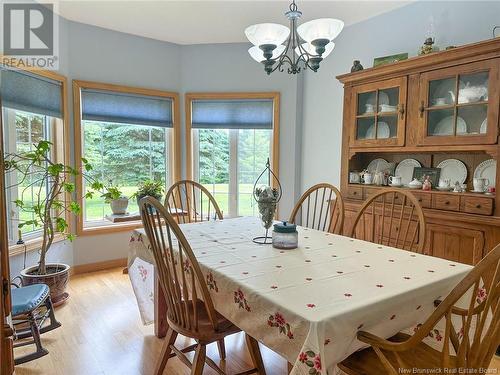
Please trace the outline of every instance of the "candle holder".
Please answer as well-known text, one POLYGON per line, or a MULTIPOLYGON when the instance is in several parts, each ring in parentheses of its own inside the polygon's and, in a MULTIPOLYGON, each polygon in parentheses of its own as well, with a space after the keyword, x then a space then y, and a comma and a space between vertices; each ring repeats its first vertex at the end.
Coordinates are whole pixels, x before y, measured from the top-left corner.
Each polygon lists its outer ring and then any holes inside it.
POLYGON ((253 193, 254 198, 257 203, 262 224, 266 231, 264 236, 260 236, 253 238, 253 243, 264 244, 272 244, 272 238, 269 234, 269 230, 272 225, 278 202, 280 201, 282 194, 282 190, 280 182, 278 178, 270 167, 270 162, 268 157, 266 167, 261 173, 254 184, 253 193), (261 179, 267 177, 267 185, 261 184, 261 179), (273 187, 273 181, 276 182, 277 187, 273 187))

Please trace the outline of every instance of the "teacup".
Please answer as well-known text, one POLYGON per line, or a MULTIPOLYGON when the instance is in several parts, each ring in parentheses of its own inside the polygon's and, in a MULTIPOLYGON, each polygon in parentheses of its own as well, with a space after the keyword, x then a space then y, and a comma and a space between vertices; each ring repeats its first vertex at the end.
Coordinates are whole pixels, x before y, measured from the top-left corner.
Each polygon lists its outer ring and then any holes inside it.
POLYGON ((490 182, 489 179, 485 178, 475 178, 474 177, 473 182, 474 191, 481 192, 479 191, 484 191, 487 186, 488 186, 490 182))
POLYGON ((440 97, 442 98, 437 98, 434 100, 434 104, 439 106, 444 105, 446 105, 446 98, 440 97))
POLYGON ((365 113, 373 113, 374 111, 374 105, 372 104, 366 104, 365 106, 366 110, 365 108, 365 113))
POLYGON ((358 172, 353 171, 349 173, 349 182, 355 184, 361 183, 360 182, 360 176, 358 172))
POLYGON ((402 177, 400 176, 390 176, 389 178, 389 182, 394 186, 400 186, 402 183, 402 177))
POLYGON ((364 184, 370 185, 373 184, 373 174, 366 172, 363 176, 364 184))

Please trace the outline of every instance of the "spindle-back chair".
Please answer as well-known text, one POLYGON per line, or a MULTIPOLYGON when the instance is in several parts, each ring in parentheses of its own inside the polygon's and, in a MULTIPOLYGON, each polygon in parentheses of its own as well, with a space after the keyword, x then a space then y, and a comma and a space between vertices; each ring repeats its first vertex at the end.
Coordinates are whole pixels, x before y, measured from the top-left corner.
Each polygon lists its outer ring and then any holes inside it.
POLYGON ((170 213, 174 213, 178 223, 187 223, 213 220, 217 219, 221 220, 223 216, 215 199, 209 191, 204 186, 197 182, 190 180, 181 180, 172 185, 167 192, 165 200, 165 206, 170 213))
POLYGON ((361 331, 357 334, 358 340, 373 346, 355 353, 339 364, 340 369, 351 375, 368 374, 387 374, 394 375, 404 373, 412 373, 411 369, 418 369, 422 373, 455 373, 460 374, 485 373, 496 350, 500 343, 500 310, 499 306, 500 288, 500 245, 496 245, 450 293, 443 301, 436 301, 437 308, 412 336, 398 334, 389 341, 369 333, 361 331), (442 338, 442 350, 438 352, 421 341, 427 337, 441 319, 445 319, 446 324, 442 338), (457 317, 462 327, 456 326, 452 317, 457 317), (457 306, 458 301, 463 302, 465 307, 457 306))
POLYGON ((333 185, 326 183, 320 183, 309 188, 300 198, 296 204, 289 218, 289 222, 306 227, 337 234, 341 234, 343 230, 344 216, 344 204, 342 196, 339 190, 333 185))
POLYGON ((422 253, 425 242, 425 218, 421 207, 417 199, 410 193, 403 190, 392 189, 388 189, 379 192, 373 195, 363 203, 354 221, 349 234, 350 237, 364 240, 375 243, 412 251, 422 253))
MULTIPOLYGON (((225 374, 210 358, 206 357, 206 345, 220 340, 229 335, 240 332, 239 328, 234 325, 215 310, 214 305, 199 264, 187 240, 173 217, 159 201, 151 197, 145 197, 140 200, 140 209, 141 217, 154 257, 159 280, 165 295, 167 307, 167 321, 169 326, 160 358, 157 363, 155 375, 162 374, 169 358, 175 354, 184 363, 191 368, 191 375, 202 375, 205 362, 219 374, 225 374), (194 339, 197 343, 183 349, 178 349, 174 344, 178 334, 194 339), (184 353, 195 350, 193 364, 188 359, 184 353)), ((244 373, 248 374, 258 372, 264 375, 265 373, 257 342, 247 334, 248 346, 257 368, 244 373)))

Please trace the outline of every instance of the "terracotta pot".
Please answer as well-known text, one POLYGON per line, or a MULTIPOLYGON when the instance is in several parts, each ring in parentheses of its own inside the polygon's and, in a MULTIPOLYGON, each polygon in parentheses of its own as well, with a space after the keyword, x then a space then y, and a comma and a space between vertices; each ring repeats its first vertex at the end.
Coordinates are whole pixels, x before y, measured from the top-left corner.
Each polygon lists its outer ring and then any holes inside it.
POLYGON ((34 284, 40 284, 42 283, 48 285, 50 289, 50 294, 53 305, 56 306, 63 304, 69 297, 69 295, 66 291, 69 275, 70 265, 59 263, 49 263, 46 265, 47 269, 47 275, 37 275, 38 265, 29 267, 21 271, 22 285, 24 286, 34 284))
POLYGON ((127 197, 123 196, 119 198, 111 201, 110 204, 111 209, 113 214, 116 215, 122 215, 126 214, 127 209, 129 201, 127 197))

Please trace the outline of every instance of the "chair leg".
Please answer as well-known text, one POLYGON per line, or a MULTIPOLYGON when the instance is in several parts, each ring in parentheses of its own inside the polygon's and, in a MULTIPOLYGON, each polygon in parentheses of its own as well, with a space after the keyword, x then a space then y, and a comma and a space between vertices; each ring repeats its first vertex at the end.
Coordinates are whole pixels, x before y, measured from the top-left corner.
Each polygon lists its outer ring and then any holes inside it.
POLYGON ((293 366, 293 364, 289 362, 287 362, 288 372, 288 374, 290 374, 292 370, 293 366))
POLYGON ((203 344, 198 344, 197 348, 196 348, 191 371, 191 375, 202 375, 204 367, 206 355, 206 346, 203 344))
POLYGON ((246 340, 247 344, 253 363, 257 370, 259 375, 266 375, 266 373, 259 346, 258 342, 254 338, 249 335, 245 333, 246 340))
POLYGON ((225 360, 226 358, 226 353, 224 339, 223 337, 222 339, 218 340, 217 343, 219 354, 221 360, 225 360))
POLYGON ((48 316, 50 320, 50 324, 45 327, 41 327, 40 329, 40 333, 44 333, 52 330, 57 328, 61 326, 61 323, 57 321, 57 320, 54 313, 53 305, 50 296, 50 294, 45 301, 45 305, 47 310, 48 316))
POLYGON ((178 333, 169 327, 166 335, 161 353, 159 358, 158 358, 154 374, 158 375, 162 375, 165 368, 171 352, 171 346, 175 343, 178 333))
POLYGON ((17 365, 39 358, 49 353, 42 345, 40 337, 40 333, 38 325, 36 320, 31 311, 28 315, 28 319, 30 326, 33 339, 33 343, 34 343, 36 347, 36 351, 32 353, 25 355, 21 357, 15 358, 14 362, 16 366, 17 365))

